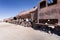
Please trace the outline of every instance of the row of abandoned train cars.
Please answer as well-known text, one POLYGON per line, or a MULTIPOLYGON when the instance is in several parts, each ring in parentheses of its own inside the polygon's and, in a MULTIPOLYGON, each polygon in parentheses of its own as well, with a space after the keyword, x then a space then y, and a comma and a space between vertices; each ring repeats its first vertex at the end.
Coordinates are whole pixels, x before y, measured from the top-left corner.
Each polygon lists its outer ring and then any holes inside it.
POLYGON ((39 28, 44 27, 42 28, 46 27, 50 27, 57 30, 60 30, 60 0, 43 0, 39 2, 37 6, 38 7, 35 7, 30 10, 29 10, 22 12, 14 17, 13 18, 5 19, 3 20, 6 22, 8 22, 18 24, 22 24, 20 23, 25 22, 25 25, 27 22, 27 25, 29 20, 30 24, 29 22, 30 26, 32 26, 34 28, 39 28))

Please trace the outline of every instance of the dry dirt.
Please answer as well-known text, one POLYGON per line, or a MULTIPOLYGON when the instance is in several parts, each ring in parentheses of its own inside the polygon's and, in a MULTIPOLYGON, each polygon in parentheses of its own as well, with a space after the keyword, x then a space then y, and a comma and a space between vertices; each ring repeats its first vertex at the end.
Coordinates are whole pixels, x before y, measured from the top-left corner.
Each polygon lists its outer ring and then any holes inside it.
POLYGON ((37 30, 35 30, 29 27, 25 27, 13 24, 2 22, 0 22, 0 40, 60 40, 60 36, 58 36, 54 34, 50 34, 37 30))

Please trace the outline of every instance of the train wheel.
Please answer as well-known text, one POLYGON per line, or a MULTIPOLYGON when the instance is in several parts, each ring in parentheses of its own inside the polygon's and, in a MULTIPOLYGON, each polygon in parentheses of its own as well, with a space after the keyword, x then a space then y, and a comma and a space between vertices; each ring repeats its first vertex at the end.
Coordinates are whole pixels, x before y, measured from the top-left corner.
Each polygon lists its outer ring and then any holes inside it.
POLYGON ((32 28, 36 29, 40 29, 40 26, 37 24, 32 24, 32 28))

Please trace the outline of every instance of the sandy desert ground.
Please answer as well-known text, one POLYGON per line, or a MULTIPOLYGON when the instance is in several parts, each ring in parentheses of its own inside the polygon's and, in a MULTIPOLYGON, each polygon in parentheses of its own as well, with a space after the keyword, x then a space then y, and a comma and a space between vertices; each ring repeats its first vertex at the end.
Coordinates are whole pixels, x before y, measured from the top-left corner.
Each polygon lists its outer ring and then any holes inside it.
POLYGON ((60 40, 60 36, 54 34, 50 34, 37 30, 35 30, 29 27, 25 27, 13 24, 2 22, 0 22, 0 40, 60 40))

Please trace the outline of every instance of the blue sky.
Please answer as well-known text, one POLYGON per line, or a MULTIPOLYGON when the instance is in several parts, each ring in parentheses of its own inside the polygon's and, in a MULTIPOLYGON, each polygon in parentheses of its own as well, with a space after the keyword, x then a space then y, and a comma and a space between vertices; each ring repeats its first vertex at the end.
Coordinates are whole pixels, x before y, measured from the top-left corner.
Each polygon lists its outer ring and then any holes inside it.
POLYGON ((16 15, 22 11, 30 9, 34 7, 34 6, 38 6, 37 5, 40 0, 0 0, 0 19, 2 19, 12 17, 16 15))

